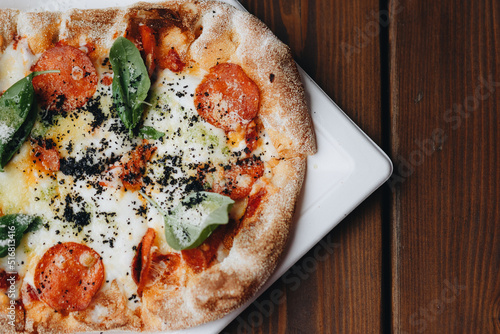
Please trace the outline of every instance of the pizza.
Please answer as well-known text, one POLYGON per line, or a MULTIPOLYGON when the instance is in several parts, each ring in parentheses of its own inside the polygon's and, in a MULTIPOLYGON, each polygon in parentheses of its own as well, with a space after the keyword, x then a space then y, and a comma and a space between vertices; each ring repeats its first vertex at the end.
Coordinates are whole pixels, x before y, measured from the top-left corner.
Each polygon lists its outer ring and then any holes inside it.
POLYGON ((34 13, 0 9, 0 271, 0 325, 4 333, 65 333, 112 330, 151 331, 183 329, 217 319, 246 302, 268 279, 283 252, 291 229, 293 212, 304 179, 307 157, 316 152, 315 136, 298 71, 289 50, 256 18, 223 3, 198 1, 170 1, 155 4, 141 3, 125 8, 34 13))

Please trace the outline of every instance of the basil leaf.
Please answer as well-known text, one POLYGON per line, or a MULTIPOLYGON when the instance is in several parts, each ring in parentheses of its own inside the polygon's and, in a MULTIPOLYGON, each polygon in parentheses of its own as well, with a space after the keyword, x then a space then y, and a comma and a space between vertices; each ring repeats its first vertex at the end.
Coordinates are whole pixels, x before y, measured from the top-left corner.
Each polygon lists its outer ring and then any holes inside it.
POLYGON ((8 248, 13 247, 17 248, 24 234, 35 227, 41 224, 41 218, 34 216, 27 215, 23 214, 11 214, 0 217, 0 258, 5 257, 8 253, 8 248))
POLYGON ((32 79, 36 76, 41 74, 59 72, 59 70, 53 71, 34 72, 12 85, 0 98, 0 172, 3 172, 3 169, 24 142, 29 134, 36 120, 35 92, 32 83, 32 79))
POLYGON ((189 195, 177 206, 168 214, 163 210, 151 199, 142 192, 140 193, 163 214, 165 222, 165 230, 166 240, 170 247, 176 250, 183 250, 195 248, 202 244, 212 233, 219 225, 227 224, 229 219, 228 214, 234 201, 228 197, 219 194, 208 192, 196 192, 189 195))
POLYGON ((159 131, 152 127, 146 126, 145 126, 139 130, 139 134, 141 135, 143 139, 148 139, 157 140, 161 138, 166 134, 164 133, 159 131))
POLYGON ((118 112, 120 118, 131 135, 133 135, 133 131, 141 119, 144 107, 144 102, 147 97, 151 84, 146 67, 138 49, 132 42, 123 37, 118 37, 111 48, 109 57, 114 74, 112 86, 113 100, 118 112))

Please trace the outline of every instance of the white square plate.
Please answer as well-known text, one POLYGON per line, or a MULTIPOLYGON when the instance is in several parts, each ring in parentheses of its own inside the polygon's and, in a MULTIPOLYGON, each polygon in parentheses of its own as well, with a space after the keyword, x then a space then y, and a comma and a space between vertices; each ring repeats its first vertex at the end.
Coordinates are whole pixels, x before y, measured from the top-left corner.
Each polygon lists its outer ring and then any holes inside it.
MULTIPOLYGON (((170 332, 180 334, 207 334, 220 332, 248 306, 288 270, 296 262, 303 256, 357 206, 388 179, 392 172, 392 164, 387 155, 348 118, 343 112, 302 69, 300 69, 317 135, 318 153, 308 159, 308 168, 304 188, 298 203, 294 220, 294 228, 286 251, 275 272, 261 290, 243 306, 219 320, 187 330, 170 332)), ((123 6, 137 2, 133 0, 1 0, 1 8, 16 8, 24 10, 65 10, 71 8, 100 8, 114 6, 123 6)), ((236 0, 224 0, 235 7, 245 10, 236 0)))

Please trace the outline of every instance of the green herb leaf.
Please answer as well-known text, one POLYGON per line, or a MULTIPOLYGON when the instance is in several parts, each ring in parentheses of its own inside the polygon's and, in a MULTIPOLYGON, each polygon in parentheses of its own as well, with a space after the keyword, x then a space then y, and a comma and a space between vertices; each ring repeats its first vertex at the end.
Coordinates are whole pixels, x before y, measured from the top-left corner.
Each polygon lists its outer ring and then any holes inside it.
POLYGON ((229 219, 228 214, 234 201, 228 197, 219 194, 208 192, 196 192, 189 195, 176 207, 168 214, 162 209, 150 198, 141 191, 141 194, 154 206, 160 211, 164 217, 165 223, 165 233, 167 242, 169 246, 176 250, 183 250, 195 248, 202 244, 212 233, 219 225, 227 224, 229 219))
POLYGON ((58 70, 52 71, 34 72, 12 85, 0 98, 0 172, 3 172, 3 169, 24 142, 29 134, 36 120, 35 92, 32 83, 32 79, 36 76, 42 74, 59 72, 58 70))
POLYGON ((114 43, 110 51, 110 61, 114 73, 114 77, 112 85, 113 100, 118 112, 120 118, 132 136, 133 131, 140 121, 144 110, 144 102, 147 97, 151 84, 146 67, 138 49, 132 42, 123 37, 118 37, 114 43))
POLYGON ((166 134, 164 133, 159 131, 152 127, 148 126, 145 126, 139 130, 139 134, 141 135, 143 139, 148 139, 157 140, 161 138, 166 134))
POLYGON ((22 238, 24 234, 41 224, 41 218, 34 216, 27 215, 23 214, 11 214, 0 217, 0 258, 5 257, 8 253, 9 247, 18 247, 22 238))

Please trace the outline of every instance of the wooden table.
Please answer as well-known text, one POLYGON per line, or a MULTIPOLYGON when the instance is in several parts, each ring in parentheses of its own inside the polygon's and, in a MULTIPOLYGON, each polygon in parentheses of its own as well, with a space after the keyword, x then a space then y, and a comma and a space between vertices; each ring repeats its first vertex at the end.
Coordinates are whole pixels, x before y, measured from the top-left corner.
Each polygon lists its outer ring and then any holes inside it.
POLYGON ((396 166, 393 177, 340 224, 285 277, 274 285, 224 331, 230 333, 500 333, 500 78, 500 0, 457 1, 379 0, 243 0, 244 6, 268 25, 292 50, 297 61, 341 108, 377 143, 388 153, 396 166), (309 271, 311 259, 316 259, 316 268, 309 271))

